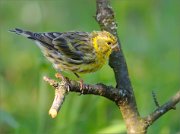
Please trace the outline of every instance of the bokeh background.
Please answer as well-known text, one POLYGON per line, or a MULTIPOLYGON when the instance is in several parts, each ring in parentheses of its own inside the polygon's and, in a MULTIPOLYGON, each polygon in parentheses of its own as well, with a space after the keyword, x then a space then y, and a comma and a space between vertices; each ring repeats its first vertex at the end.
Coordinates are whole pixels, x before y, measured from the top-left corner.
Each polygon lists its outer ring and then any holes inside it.
MULTIPOLYGON (((93 17, 96 11, 96 7, 95 0, 51 0, 53 1, 34 0, 30 1, 26 0, 1 0, 0 3, 0 134, 30 134, 34 133, 39 134, 55 134, 59 133, 68 134, 84 134, 107 133, 126 133, 124 124, 121 114, 115 104, 104 98, 91 95, 80 95, 76 93, 69 93, 59 114, 56 119, 51 119, 48 114, 54 95, 53 89, 41 79, 45 75, 54 77, 55 71, 50 63, 45 59, 37 46, 31 41, 11 33, 7 30, 17 27, 37 32, 56 31, 88 31, 99 30, 99 27, 93 17)), ((141 0, 136 1, 126 0, 112 0, 111 3, 115 13, 117 23, 119 36, 121 40, 123 49, 128 65, 130 77, 133 85, 138 107, 141 115, 146 116, 156 108, 151 95, 152 89, 156 92, 159 103, 162 104, 178 91, 180 87, 180 10, 180 0, 155 1, 141 0)), ((148 133, 169 134, 180 134, 180 105, 177 105, 177 109, 166 114, 150 127, 148 133)), ((85 82, 93 84, 101 82, 108 85, 115 85, 114 75, 110 67, 106 65, 99 71, 95 73, 81 76, 85 82)), ((76 79, 71 73, 64 74, 72 79, 76 79)))

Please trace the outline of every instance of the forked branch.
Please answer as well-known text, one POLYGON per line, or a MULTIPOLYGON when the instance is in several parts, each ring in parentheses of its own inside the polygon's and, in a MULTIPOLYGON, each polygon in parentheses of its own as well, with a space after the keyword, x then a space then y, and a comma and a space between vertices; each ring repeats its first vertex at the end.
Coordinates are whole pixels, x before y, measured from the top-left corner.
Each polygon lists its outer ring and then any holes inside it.
POLYGON ((68 92, 76 92, 84 95, 86 94, 90 94, 102 96, 116 103, 121 112, 127 128, 127 133, 135 133, 142 134, 147 132, 147 128, 160 117, 171 109, 173 109, 176 104, 180 102, 180 91, 174 96, 168 102, 163 105, 159 107, 152 113, 145 118, 141 117, 137 108, 136 102, 132 86, 130 81, 127 67, 125 58, 123 54, 121 44, 117 32, 117 25, 114 18, 114 13, 112 8, 108 0, 96 0, 97 9, 95 18, 100 26, 101 30, 105 30, 113 34, 118 38, 118 42, 120 51, 113 52, 110 57, 109 64, 112 68, 114 72, 117 85, 116 88, 102 84, 98 84, 94 85, 86 84, 80 85, 79 82, 67 79, 64 81, 58 82, 47 77, 46 76, 44 80, 48 83, 55 88, 55 97, 51 108, 49 114, 54 118, 57 114, 68 92))
POLYGON ((155 111, 150 114, 145 118, 145 122, 147 123, 147 127, 149 126, 159 118, 170 110, 172 109, 176 110, 175 109, 176 104, 180 102, 180 89, 170 100, 161 106, 158 107, 155 111))

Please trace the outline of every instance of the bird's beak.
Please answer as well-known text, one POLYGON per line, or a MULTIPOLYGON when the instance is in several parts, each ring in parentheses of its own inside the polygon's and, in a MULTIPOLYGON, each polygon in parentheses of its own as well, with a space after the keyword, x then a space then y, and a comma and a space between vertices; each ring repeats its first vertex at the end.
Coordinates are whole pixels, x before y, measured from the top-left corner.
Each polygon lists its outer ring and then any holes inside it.
POLYGON ((120 51, 120 49, 118 43, 117 43, 113 45, 112 48, 113 51, 120 51))

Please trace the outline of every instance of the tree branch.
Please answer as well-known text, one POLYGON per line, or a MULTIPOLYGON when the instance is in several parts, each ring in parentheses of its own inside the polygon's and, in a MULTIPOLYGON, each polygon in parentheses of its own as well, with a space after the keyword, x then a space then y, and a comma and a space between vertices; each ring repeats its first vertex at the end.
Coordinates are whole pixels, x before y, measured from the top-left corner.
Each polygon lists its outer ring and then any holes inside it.
MULTIPOLYGON (((140 117, 137 107, 136 102, 131 83, 129 77, 126 61, 123 53, 120 41, 118 37, 117 30, 117 25, 114 18, 114 13, 110 5, 108 0, 96 0, 97 9, 96 14, 96 19, 100 26, 101 30, 105 30, 111 33, 117 37, 119 46, 119 51, 113 52, 110 57, 109 64, 112 68, 114 72, 117 85, 116 88, 102 84, 98 84, 94 85, 85 84, 81 85, 79 82, 67 79, 67 78, 59 82, 58 82, 47 77, 46 76, 44 80, 48 82, 52 86, 55 88, 55 97, 49 113, 53 118, 56 116, 68 92, 76 92, 80 93, 84 95, 86 94, 90 94, 102 96, 116 103, 119 108, 121 112, 127 128, 127 133, 142 133, 140 134, 146 133, 148 127, 156 120, 175 106, 180 100, 180 91, 169 101, 163 105, 157 108, 155 111, 145 118, 140 117)), ((156 101, 156 97, 155 98, 156 101)))
POLYGON ((108 0, 96 0, 97 9, 96 14, 96 19, 99 24, 101 28, 101 30, 105 30, 108 31, 113 34, 118 38, 118 42, 120 50, 112 53, 109 60, 109 64, 112 68, 114 71, 116 81, 117 85, 116 87, 120 90, 125 90, 130 93, 129 94, 129 95, 124 102, 125 99, 121 100, 120 100, 117 102, 116 103, 121 111, 124 120, 125 120, 128 133, 141 132, 145 131, 144 130, 144 126, 143 122, 140 117, 137 108, 136 102, 131 83, 129 77, 126 61, 124 56, 123 53, 121 45, 120 40, 117 33, 117 25, 114 18, 114 13, 111 6, 110 5, 108 0))
POLYGON ((121 100, 127 96, 128 96, 128 93, 124 90, 119 91, 119 89, 114 88, 111 86, 107 86, 103 84, 100 83, 95 85, 88 84, 84 84, 82 85, 78 82, 73 80, 69 80, 67 77, 65 81, 58 82, 52 79, 45 76, 44 79, 47 82, 53 87, 56 89, 62 90, 61 86, 64 86, 67 92, 75 92, 79 93, 83 95, 90 94, 101 96, 102 96, 114 102, 121 100), (67 82, 68 80, 68 84, 67 82))
POLYGON ((110 4, 108 0, 97 0, 96 3, 97 8, 96 13, 96 20, 100 26, 101 30, 105 30, 111 33, 117 37, 120 50, 120 53, 119 51, 115 52, 112 53, 110 57, 109 64, 112 68, 113 68, 116 80, 117 86, 117 88, 125 89, 129 91, 130 92, 132 92, 132 88, 128 73, 128 71, 125 59, 123 53, 121 45, 120 40, 117 33, 117 27, 118 27, 116 22, 115 21, 114 17, 114 13, 110 4))
POLYGON ((174 109, 175 109, 175 105, 180 102, 180 89, 170 100, 161 106, 160 106, 153 112, 145 118, 145 122, 147 123, 147 127, 154 123, 159 117, 160 117, 169 111, 169 110, 174 109))
POLYGON ((68 92, 77 92, 84 95, 89 94, 97 95, 102 96, 114 102, 119 102, 117 101, 122 100, 126 98, 127 98, 128 94, 126 90, 121 90, 114 88, 110 86, 107 86, 103 84, 98 84, 94 85, 86 84, 81 85, 80 82, 74 81, 67 78, 59 82, 56 81, 52 79, 45 76, 44 77, 43 79, 47 82, 54 88, 55 88, 55 95, 54 100, 51 107, 49 111, 49 115, 50 114, 52 118, 55 118, 60 109, 62 105, 64 100, 65 100, 65 96, 66 96, 68 92))

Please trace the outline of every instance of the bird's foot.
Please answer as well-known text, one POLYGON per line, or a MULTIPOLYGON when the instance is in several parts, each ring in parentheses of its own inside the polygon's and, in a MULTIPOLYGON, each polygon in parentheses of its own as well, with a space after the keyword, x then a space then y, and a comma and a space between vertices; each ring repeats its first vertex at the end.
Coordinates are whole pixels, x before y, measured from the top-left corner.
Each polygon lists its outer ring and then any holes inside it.
POLYGON ((80 84, 80 88, 81 94, 83 94, 84 82, 82 79, 77 82, 80 84))
POLYGON ((66 78, 67 77, 65 77, 61 74, 60 73, 56 73, 55 76, 55 77, 64 81, 66 78))
POLYGON ((70 91, 70 87, 69 80, 68 78, 63 76, 62 74, 58 73, 56 73, 55 76, 56 78, 62 80, 67 87, 67 91, 69 92, 70 91))

